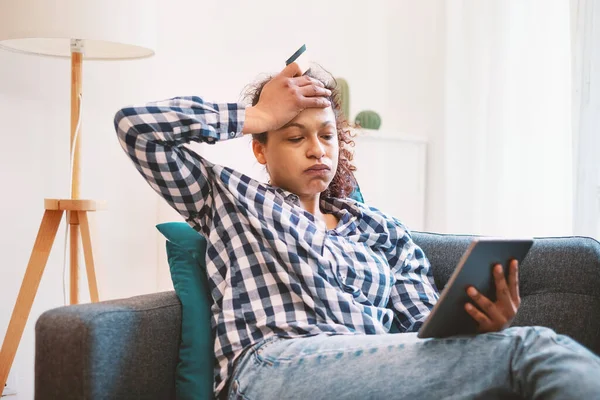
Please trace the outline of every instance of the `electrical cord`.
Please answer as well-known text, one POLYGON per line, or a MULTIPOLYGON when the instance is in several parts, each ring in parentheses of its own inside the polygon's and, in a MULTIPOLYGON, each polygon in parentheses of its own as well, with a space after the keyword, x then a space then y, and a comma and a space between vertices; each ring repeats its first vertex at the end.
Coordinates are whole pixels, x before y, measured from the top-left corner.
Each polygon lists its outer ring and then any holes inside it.
MULTIPOLYGON (((76 126, 75 133, 70 152, 70 177, 69 181, 70 199, 73 195, 72 179, 73 181, 74 153, 79 134, 81 124, 82 114, 81 116, 82 106, 82 95, 80 92, 79 97, 79 114, 78 121, 76 126)), ((66 278, 67 252, 67 248, 69 227, 68 218, 69 215, 67 211, 65 214, 65 222, 66 220, 65 229, 64 249, 63 258, 62 284, 63 288, 63 301, 65 306, 67 305, 66 286, 65 280, 66 278)))

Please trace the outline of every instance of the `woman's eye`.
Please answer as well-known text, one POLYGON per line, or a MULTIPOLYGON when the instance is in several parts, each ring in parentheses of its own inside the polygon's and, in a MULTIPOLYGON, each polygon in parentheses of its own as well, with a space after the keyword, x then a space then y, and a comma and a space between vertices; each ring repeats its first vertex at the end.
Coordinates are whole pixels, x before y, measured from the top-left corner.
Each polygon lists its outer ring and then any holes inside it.
POLYGON ((323 135, 323 138, 326 140, 332 140, 334 137, 334 135, 330 134, 326 134, 328 135, 323 135))
POLYGON ((287 140, 291 142, 294 143, 298 143, 301 139, 302 141, 302 137, 299 137, 295 138, 291 138, 287 140))

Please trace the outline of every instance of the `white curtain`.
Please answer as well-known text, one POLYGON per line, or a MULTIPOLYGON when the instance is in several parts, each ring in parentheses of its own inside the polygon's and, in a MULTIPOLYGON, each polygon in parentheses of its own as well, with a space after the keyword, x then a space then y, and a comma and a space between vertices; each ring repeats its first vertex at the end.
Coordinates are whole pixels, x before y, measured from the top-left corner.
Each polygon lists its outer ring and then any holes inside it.
POLYGON ((573 73, 573 128, 575 193, 574 212, 574 234, 600 238, 600 2, 593 0, 571 0, 571 18, 573 73))
POLYGON ((443 177, 442 213, 444 220, 434 230, 461 233, 508 236, 568 235, 572 233, 573 176, 572 169, 570 35, 569 3, 563 0, 453 0, 446 2, 445 18, 445 102, 443 142, 443 154, 435 162, 443 177))

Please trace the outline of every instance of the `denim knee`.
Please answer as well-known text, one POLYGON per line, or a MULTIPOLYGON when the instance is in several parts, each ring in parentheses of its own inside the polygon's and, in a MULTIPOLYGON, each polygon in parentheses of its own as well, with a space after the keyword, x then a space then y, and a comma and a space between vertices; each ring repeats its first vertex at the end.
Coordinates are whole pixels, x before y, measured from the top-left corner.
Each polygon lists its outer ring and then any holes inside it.
POLYGON ((558 335, 553 329, 547 327, 539 326, 514 326, 516 327, 511 327, 498 332, 491 333, 491 335, 514 338, 519 338, 523 340, 531 340, 537 338, 552 338, 558 335))
POLYGON ((521 338, 518 346, 521 350, 519 353, 523 355, 537 351, 541 351, 548 354, 560 350, 567 350, 567 353, 576 354, 586 357, 591 357, 598 360, 597 356, 584 346, 569 336, 558 333, 551 328, 540 326, 528 326, 524 327, 517 327, 506 329, 504 332, 510 336, 521 338))

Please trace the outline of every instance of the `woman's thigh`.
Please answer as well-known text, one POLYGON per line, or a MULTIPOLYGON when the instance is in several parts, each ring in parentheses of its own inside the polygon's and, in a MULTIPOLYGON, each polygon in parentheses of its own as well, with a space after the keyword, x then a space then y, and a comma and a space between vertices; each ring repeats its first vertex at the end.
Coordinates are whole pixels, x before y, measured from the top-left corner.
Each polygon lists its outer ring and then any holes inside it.
POLYGON ((291 339, 271 338, 252 349, 241 361, 232 378, 230 398, 254 400, 285 399, 395 399, 406 398, 414 399, 429 398, 509 398, 514 395, 511 386, 510 367, 511 355, 514 351, 514 340, 510 334, 468 336, 443 339, 418 339, 415 334, 353 335, 321 335, 291 339))

